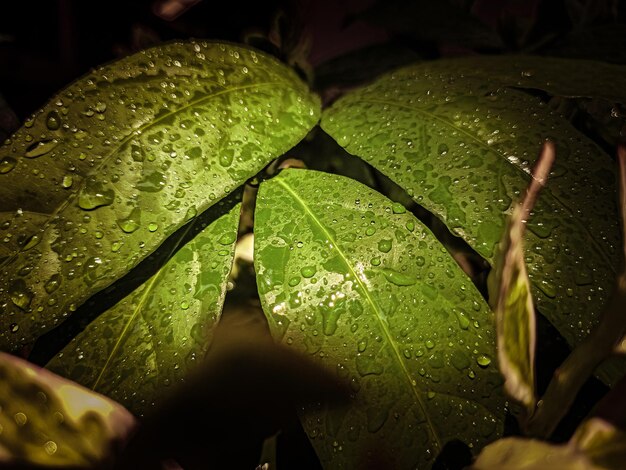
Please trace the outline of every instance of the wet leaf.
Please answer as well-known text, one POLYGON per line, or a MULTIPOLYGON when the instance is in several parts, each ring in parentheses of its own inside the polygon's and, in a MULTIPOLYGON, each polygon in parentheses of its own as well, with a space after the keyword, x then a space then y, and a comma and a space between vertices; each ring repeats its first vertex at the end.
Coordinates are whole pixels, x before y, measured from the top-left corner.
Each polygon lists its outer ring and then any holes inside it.
POLYGON ((0 468, 14 468, 18 465, 40 465, 58 468, 86 467, 93 468, 111 461, 114 454, 134 430, 136 423, 132 415, 117 403, 58 376, 15 357, 0 352, 0 454, 0 468))
POLYGON ((118 401, 138 415, 143 415, 162 400, 166 393, 186 376, 189 371, 201 361, 211 341, 213 328, 222 311, 227 282, 234 255, 240 208, 239 203, 230 212, 216 220, 184 246, 152 277, 133 292, 95 320, 46 366, 57 373, 118 401))
MULTIPOLYGON (((559 158, 551 173, 551 183, 538 200, 525 237, 525 257, 533 295, 539 309, 572 345, 579 343, 597 322, 602 307, 613 285, 618 264, 619 230, 617 220, 615 172, 611 160, 601 149, 534 97, 514 89, 502 88, 495 81, 468 79, 450 69, 448 61, 409 67, 385 76, 370 86, 351 93, 326 110, 322 122, 323 128, 351 153, 360 156, 408 191, 415 201, 440 217, 448 227, 461 236, 482 256, 493 263, 494 249, 501 236, 512 200, 516 200, 528 184, 532 162, 537 150, 547 137, 554 142, 559 158)), ((620 373, 601 371, 600 376, 609 383, 618 380, 620 373)))
POLYGON ((300 140, 318 119, 319 102, 290 69, 266 55, 235 45, 191 41, 153 48, 104 66, 66 87, 0 148, 0 224, 1 230, 0 349, 13 349, 50 329, 88 298, 129 271, 190 218, 210 207, 300 140))
POLYGON ((391 468, 426 468, 447 441, 457 437, 478 448, 498 436, 502 426, 501 381, 495 363, 494 335, 490 311, 475 287, 433 235, 408 211, 372 190, 348 178, 305 170, 287 170, 260 185, 255 220, 255 262, 260 297, 274 337, 316 358, 351 383, 355 398, 350 408, 332 411, 311 407, 303 416, 303 424, 323 464, 333 468, 362 466, 373 451, 391 468))
POLYGON ((495 313, 499 364, 500 370, 505 378, 505 392, 512 398, 526 407, 526 417, 533 415, 536 404, 534 362, 536 338, 536 321, 530 283, 525 265, 523 239, 526 226, 540 190, 545 184, 555 158, 554 147, 551 143, 545 143, 523 201, 516 205, 508 219, 502 240, 498 246, 494 268, 490 273, 488 281, 490 305, 495 313))

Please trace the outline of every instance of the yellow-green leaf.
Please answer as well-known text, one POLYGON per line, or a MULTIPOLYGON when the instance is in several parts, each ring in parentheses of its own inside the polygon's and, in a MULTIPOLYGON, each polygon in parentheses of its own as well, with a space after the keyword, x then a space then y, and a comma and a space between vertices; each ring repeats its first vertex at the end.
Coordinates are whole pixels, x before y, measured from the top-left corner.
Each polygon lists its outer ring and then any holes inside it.
POLYGON ((319 101, 291 69, 265 54, 240 46, 192 40, 155 47, 100 67, 65 88, 6 142, 0 149, 0 262, 0 349, 12 349, 31 341, 60 322, 90 296, 111 284, 140 262, 189 219, 219 201, 272 160, 298 143, 318 119, 319 101))

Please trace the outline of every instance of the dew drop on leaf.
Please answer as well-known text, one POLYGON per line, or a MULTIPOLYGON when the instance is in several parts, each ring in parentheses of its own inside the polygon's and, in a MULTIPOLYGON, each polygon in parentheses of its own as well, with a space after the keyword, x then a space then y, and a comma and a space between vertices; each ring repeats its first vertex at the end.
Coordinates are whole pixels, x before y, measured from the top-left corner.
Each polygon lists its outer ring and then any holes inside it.
POLYGON ((135 207, 127 218, 118 220, 117 223, 118 225, 124 232, 129 234, 135 232, 140 226, 141 209, 135 207))
POLYGON ((303 278, 310 278, 314 276, 315 275, 317 271, 315 266, 303 266, 300 271, 303 278))
POLYGON ((67 189, 71 188, 71 187, 73 183, 73 179, 72 175, 65 175, 62 180, 62 184, 61 182, 63 188, 67 189))
POLYGON ((408 286, 416 284, 417 280, 415 277, 407 275, 391 269, 384 269, 383 273, 386 279, 390 282, 398 286, 408 286))
POLYGON ((406 209, 401 203, 395 202, 392 205, 392 210, 394 214, 402 214, 406 212, 406 209))
POLYGON ((32 300, 33 296, 32 292, 28 290, 25 281, 22 279, 17 279, 12 282, 9 288, 9 293, 12 303, 22 310, 27 310, 32 300))
POLYGON ((59 115, 56 111, 52 111, 48 113, 46 120, 46 125, 48 129, 54 131, 59 129, 61 125, 61 119, 59 115))
POLYGON ((482 354, 484 355, 481 355, 477 356, 476 361, 479 366, 483 368, 488 367, 491 362, 491 358, 487 355, 482 354))
POLYGON ((59 142, 56 138, 51 140, 46 140, 40 141, 31 145, 24 155, 28 158, 34 158, 39 157, 48 153, 52 150, 58 145, 59 142))
POLYGON ((387 253, 392 249, 392 240, 390 239, 383 239, 378 242, 378 250, 382 252, 387 253))
POLYGON ((1 160, 0 161, 0 174, 4 174, 8 173, 15 168, 16 164, 17 164, 17 160, 11 157, 6 157, 1 160))
POLYGON ((236 239, 236 233, 232 232, 228 232, 224 234, 218 240, 220 244, 225 245, 229 245, 233 243, 236 239))
POLYGON ((85 186, 79 194, 78 199, 78 204, 81 209, 88 210, 92 210, 99 207, 112 204, 113 203, 115 194, 113 190, 105 187, 102 183, 98 181, 92 175, 85 180, 85 186))

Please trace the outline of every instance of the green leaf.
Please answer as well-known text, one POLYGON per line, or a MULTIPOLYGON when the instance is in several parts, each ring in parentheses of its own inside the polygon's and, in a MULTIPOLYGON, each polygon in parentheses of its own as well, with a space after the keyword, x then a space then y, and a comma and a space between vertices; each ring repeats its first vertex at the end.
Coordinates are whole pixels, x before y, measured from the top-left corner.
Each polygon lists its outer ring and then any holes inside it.
POLYGON ((11 468, 28 465, 61 468, 99 468, 110 461, 116 448, 126 441, 136 426, 136 421, 130 413, 118 404, 58 376, 15 357, 0 352, 0 404, 2 408, 0 422, 0 468, 11 468))
POLYGON ((0 349, 12 349, 35 338, 55 325, 89 297, 127 273, 192 216, 205 210, 298 142, 318 120, 319 102, 291 70, 269 56, 235 45, 194 41, 153 48, 104 66, 66 87, 0 148, 0 231, 3 242, 0 246, 1 279, 0 284, 0 349))
POLYGON ((388 468, 424 468, 449 440, 459 438, 478 447, 498 436, 502 426, 501 379, 495 365, 495 345, 490 310, 474 286, 430 232, 402 206, 348 178, 305 170, 287 170, 260 185, 255 216, 255 264, 260 297, 274 337, 311 355, 351 383, 355 397, 350 407, 332 411, 310 409, 302 422, 323 464, 334 468, 363 466, 374 445, 388 468))
POLYGON ((626 461, 626 433, 610 423, 600 418, 592 418, 585 421, 576 431, 570 442, 587 454, 592 461, 603 468, 617 470, 621 469, 626 461))
MULTIPOLYGON (((322 127, 351 153, 360 156, 408 191, 415 201, 434 213, 484 257, 493 263, 494 249, 502 234, 510 205, 528 185, 532 160, 546 137, 555 142, 558 158, 551 174, 551 183, 538 200, 525 237, 526 261, 535 299, 540 310, 572 345, 579 343, 596 323, 602 306, 613 285, 618 262, 619 231, 617 221, 615 173, 611 160, 603 151, 535 98, 519 91, 457 76, 442 61, 440 70, 436 63, 406 68, 382 78, 370 86, 348 94, 324 112, 322 127)), ((620 377, 618 372, 601 375, 609 383, 620 377)))
POLYGON ((95 320, 54 358, 46 365, 50 370, 116 400, 138 415, 143 415, 162 400, 167 390, 183 379, 191 368, 202 360, 212 338, 212 330, 222 311, 228 276, 232 265, 241 204, 237 204, 231 211, 217 219, 177 252, 159 271, 133 292, 95 320))

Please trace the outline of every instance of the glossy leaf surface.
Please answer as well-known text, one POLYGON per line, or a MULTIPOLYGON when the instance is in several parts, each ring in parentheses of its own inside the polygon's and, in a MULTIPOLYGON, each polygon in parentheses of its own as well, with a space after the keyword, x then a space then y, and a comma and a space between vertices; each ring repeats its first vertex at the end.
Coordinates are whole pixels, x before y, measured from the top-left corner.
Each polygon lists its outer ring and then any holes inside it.
POLYGON ((210 207, 276 157, 298 143, 318 119, 319 102, 291 70, 274 59, 240 46, 190 41, 153 48, 99 68, 67 87, 29 121, 0 149, 0 309, 0 349, 10 349, 30 341, 63 319, 89 296, 112 283, 142 260, 188 219, 210 207))
POLYGON ((41 465, 56 468, 88 467, 93 468, 110 462, 116 448, 122 444, 134 430, 136 422, 132 415, 117 403, 58 376, 15 357, 0 352, 0 461, 0 468, 15 468, 18 464, 41 465))
MULTIPOLYGON (((513 89, 500 88, 486 80, 469 80, 453 74, 443 62, 440 70, 436 63, 406 68, 384 77, 372 85, 347 95, 325 111, 321 126, 349 151, 363 158, 408 191, 414 200, 436 214, 485 258, 493 262, 494 249, 504 229, 507 211, 528 184, 531 164, 543 141, 548 138, 554 141, 559 158, 552 171, 549 186, 539 198, 525 236, 526 261, 535 299, 540 309, 572 345, 578 343, 596 322, 602 306, 614 281, 618 261, 619 233, 617 219, 615 175, 611 159, 592 142, 580 134, 567 122, 533 97, 513 89)), ((613 374, 607 379, 614 380, 620 376, 613 374)))
POLYGON ((239 219, 240 205, 236 205, 230 212, 217 219, 177 252, 158 272, 141 286, 94 321, 46 366, 51 370, 122 403, 134 413, 140 415, 162 400, 169 388, 179 382, 197 362, 202 359, 211 341, 213 327, 221 314, 228 276, 232 263, 239 219))
POLYGON ((305 170, 285 170, 278 176, 261 184, 257 200, 255 222, 255 260, 259 294, 274 337, 315 357, 350 382, 356 397, 348 409, 331 411, 309 409, 302 422, 322 462, 330 468, 359 467, 373 451, 391 468, 426 468, 448 440, 458 438, 479 447, 498 436, 501 428, 503 398, 499 391, 501 380, 495 364, 494 335, 489 308, 468 278, 432 234, 402 206, 348 178, 305 170))

